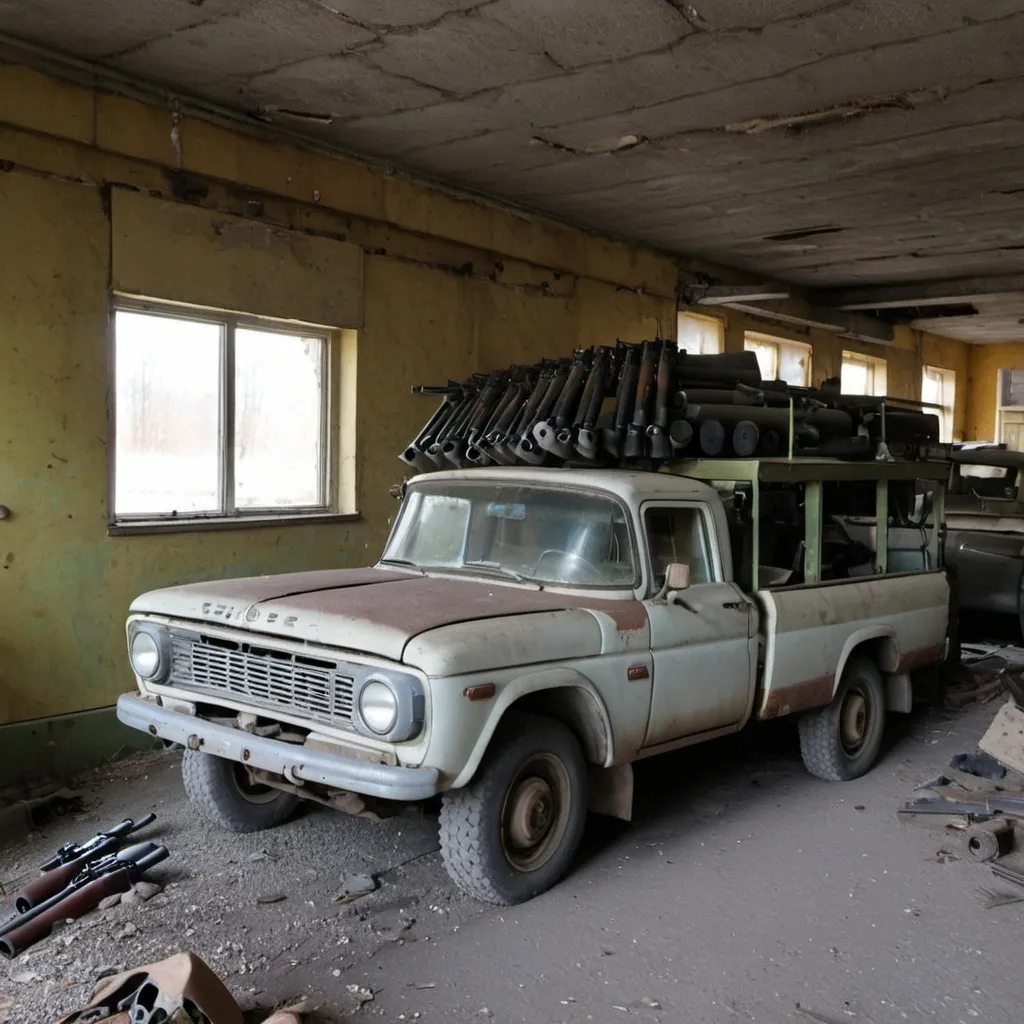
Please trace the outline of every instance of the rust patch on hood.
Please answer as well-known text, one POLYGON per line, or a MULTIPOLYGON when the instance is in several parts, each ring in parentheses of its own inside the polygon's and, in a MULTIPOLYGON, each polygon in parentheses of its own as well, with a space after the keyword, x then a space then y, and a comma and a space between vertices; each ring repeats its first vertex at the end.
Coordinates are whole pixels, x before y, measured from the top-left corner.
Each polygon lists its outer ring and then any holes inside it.
POLYGON ((648 618, 646 608, 642 602, 635 600, 610 600, 574 599, 571 607, 578 608, 584 608, 602 612, 609 615, 614 621, 618 630, 625 632, 641 631, 647 626, 648 618))
POLYGON ((352 593, 342 590, 323 590, 308 594, 299 594, 287 601, 290 612, 310 611, 322 615, 342 614, 369 620, 381 625, 400 628, 411 636, 438 627, 455 623, 542 611, 587 608, 604 611, 613 617, 621 629, 638 629, 646 623, 646 613, 641 603, 636 601, 608 601, 518 588, 484 581, 416 577, 405 577, 403 587, 366 587, 352 593))

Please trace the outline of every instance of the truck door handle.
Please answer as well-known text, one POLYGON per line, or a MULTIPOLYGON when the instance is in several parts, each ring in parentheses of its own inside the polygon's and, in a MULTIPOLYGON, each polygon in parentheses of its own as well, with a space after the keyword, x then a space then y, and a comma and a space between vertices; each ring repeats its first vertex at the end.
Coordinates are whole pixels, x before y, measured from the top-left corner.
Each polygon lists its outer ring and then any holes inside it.
POLYGON ((747 609, 747 603, 744 601, 729 601, 723 602, 722 607, 725 609, 736 610, 738 611, 747 609))

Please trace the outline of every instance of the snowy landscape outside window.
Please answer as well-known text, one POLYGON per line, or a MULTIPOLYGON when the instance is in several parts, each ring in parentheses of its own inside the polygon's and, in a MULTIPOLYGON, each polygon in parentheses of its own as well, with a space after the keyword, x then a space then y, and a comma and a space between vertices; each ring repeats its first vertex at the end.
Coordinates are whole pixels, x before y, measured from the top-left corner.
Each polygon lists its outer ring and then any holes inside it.
POLYGON ((115 312, 114 398, 115 402, 114 521, 120 523, 292 516, 330 512, 331 503, 328 446, 329 334, 293 325, 191 310, 118 307, 115 312))

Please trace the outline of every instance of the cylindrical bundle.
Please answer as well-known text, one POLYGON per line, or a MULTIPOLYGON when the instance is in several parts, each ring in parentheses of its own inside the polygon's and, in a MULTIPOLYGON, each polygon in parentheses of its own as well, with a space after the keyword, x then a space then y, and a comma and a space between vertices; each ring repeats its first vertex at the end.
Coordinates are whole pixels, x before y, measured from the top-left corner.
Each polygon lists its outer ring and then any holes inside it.
POLYGON ((726 452, 727 431, 721 420, 711 418, 699 421, 699 430, 698 434, 699 446, 702 454, 708 457, 717 457, 722 455, 726 452))
POLYGON ((821 435, 831 438, 845 438, 853 435, 855 431, 854 421, 848 412, 837 409, 826 409, 816 408, 800 414, 800 420, 819 431, 821 435))
POLYGON ((691 421, 701 422, 705 420, 712 419, 732 427, 742 420, 749 420, 763 427, 788 430, 790 419, 789 409, 749 406, 742 406, 719 404, 688 405, 684 417, 691 421))
POLYGON ((692 425, 684 419, 678 419, 670 424, 669 431, 669 437, 673 450, 676 454, 680 454, 686 450, 692 443, 694 436, 694 431, 692 425))
POLYGON ((909 443, 927 443, 939 441, 939 417, 934 414, 887 408, 882 412, 874 413, 864 417, 873 437, 880 440, 883 436, 883 416, 884 418, 884 437, 886 441, 909 443))
POLYGON ((681 352, 676 359, 676 379, 686 384, 711 387, 718 385, 728 388, 740 383, 757 388, 762 382, 758 361, 754 352, 745 352, 704 355, 695 355, 681 352))
POLYGON ((755 390, 743 391, 736 389, 718 389, 695 387, 677 391, 675 397, 675 407, 682 409, 691 404, 731 404, 749 406, 763 405, 762 395, 755 390))
POLYGON ((757 450, 760 440, 760 430, 755 422, 748 420, 740 420, 733 429, 732 440, 732 448, 736 455, 743 458, 747 458, 754 455, 757 450))

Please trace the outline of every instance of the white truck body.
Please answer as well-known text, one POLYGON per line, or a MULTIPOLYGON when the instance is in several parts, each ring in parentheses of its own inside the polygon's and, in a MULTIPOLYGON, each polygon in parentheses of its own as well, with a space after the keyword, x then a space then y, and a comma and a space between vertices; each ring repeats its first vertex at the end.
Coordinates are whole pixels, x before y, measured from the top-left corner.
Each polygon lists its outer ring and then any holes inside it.
MULTIPOLYGON (((411 481, 411 494, 420 486, 532 487, 606 499, 622 510, 624 526, 634 546, 635 576, 612 584, 575 586, 506 577, 484 564, 477 573, 382 563, 367 569, 322 571, 179 586, 146 594, 134 601, 128 622, 129 642, 141 627, 154 632, 168 662, 154 680, 137 674, 138 693, 120 698, 120 720, 164 739, 258 768, 300 788, 306 783, 370 797, 412 801, 469 784, 505 714, 514 706, 549 714, 570 726, 592 768, 625 766, 639 758, 739 730, 749 721, 825 707, 833 701, 850 657, 867 652, 884 678, 889 710, 909 711, 909 672, 941 660, 946 642, 950 588, 940 568, 744 592, 734 580, 726 514, 717 489, 699 480, 664 472, 491 468, 435 473, 411 481), (681 592, 667 594, 654 570, 645 517, 655 509, 690 509, 703 534, 700 576, 681 592), (361 721, 360 687, 390 673, 409 692, 416 733, 398 742, 379 737, 361 721)), ((603 807, 628 816, 628 800, 617 799, 603 807)))

